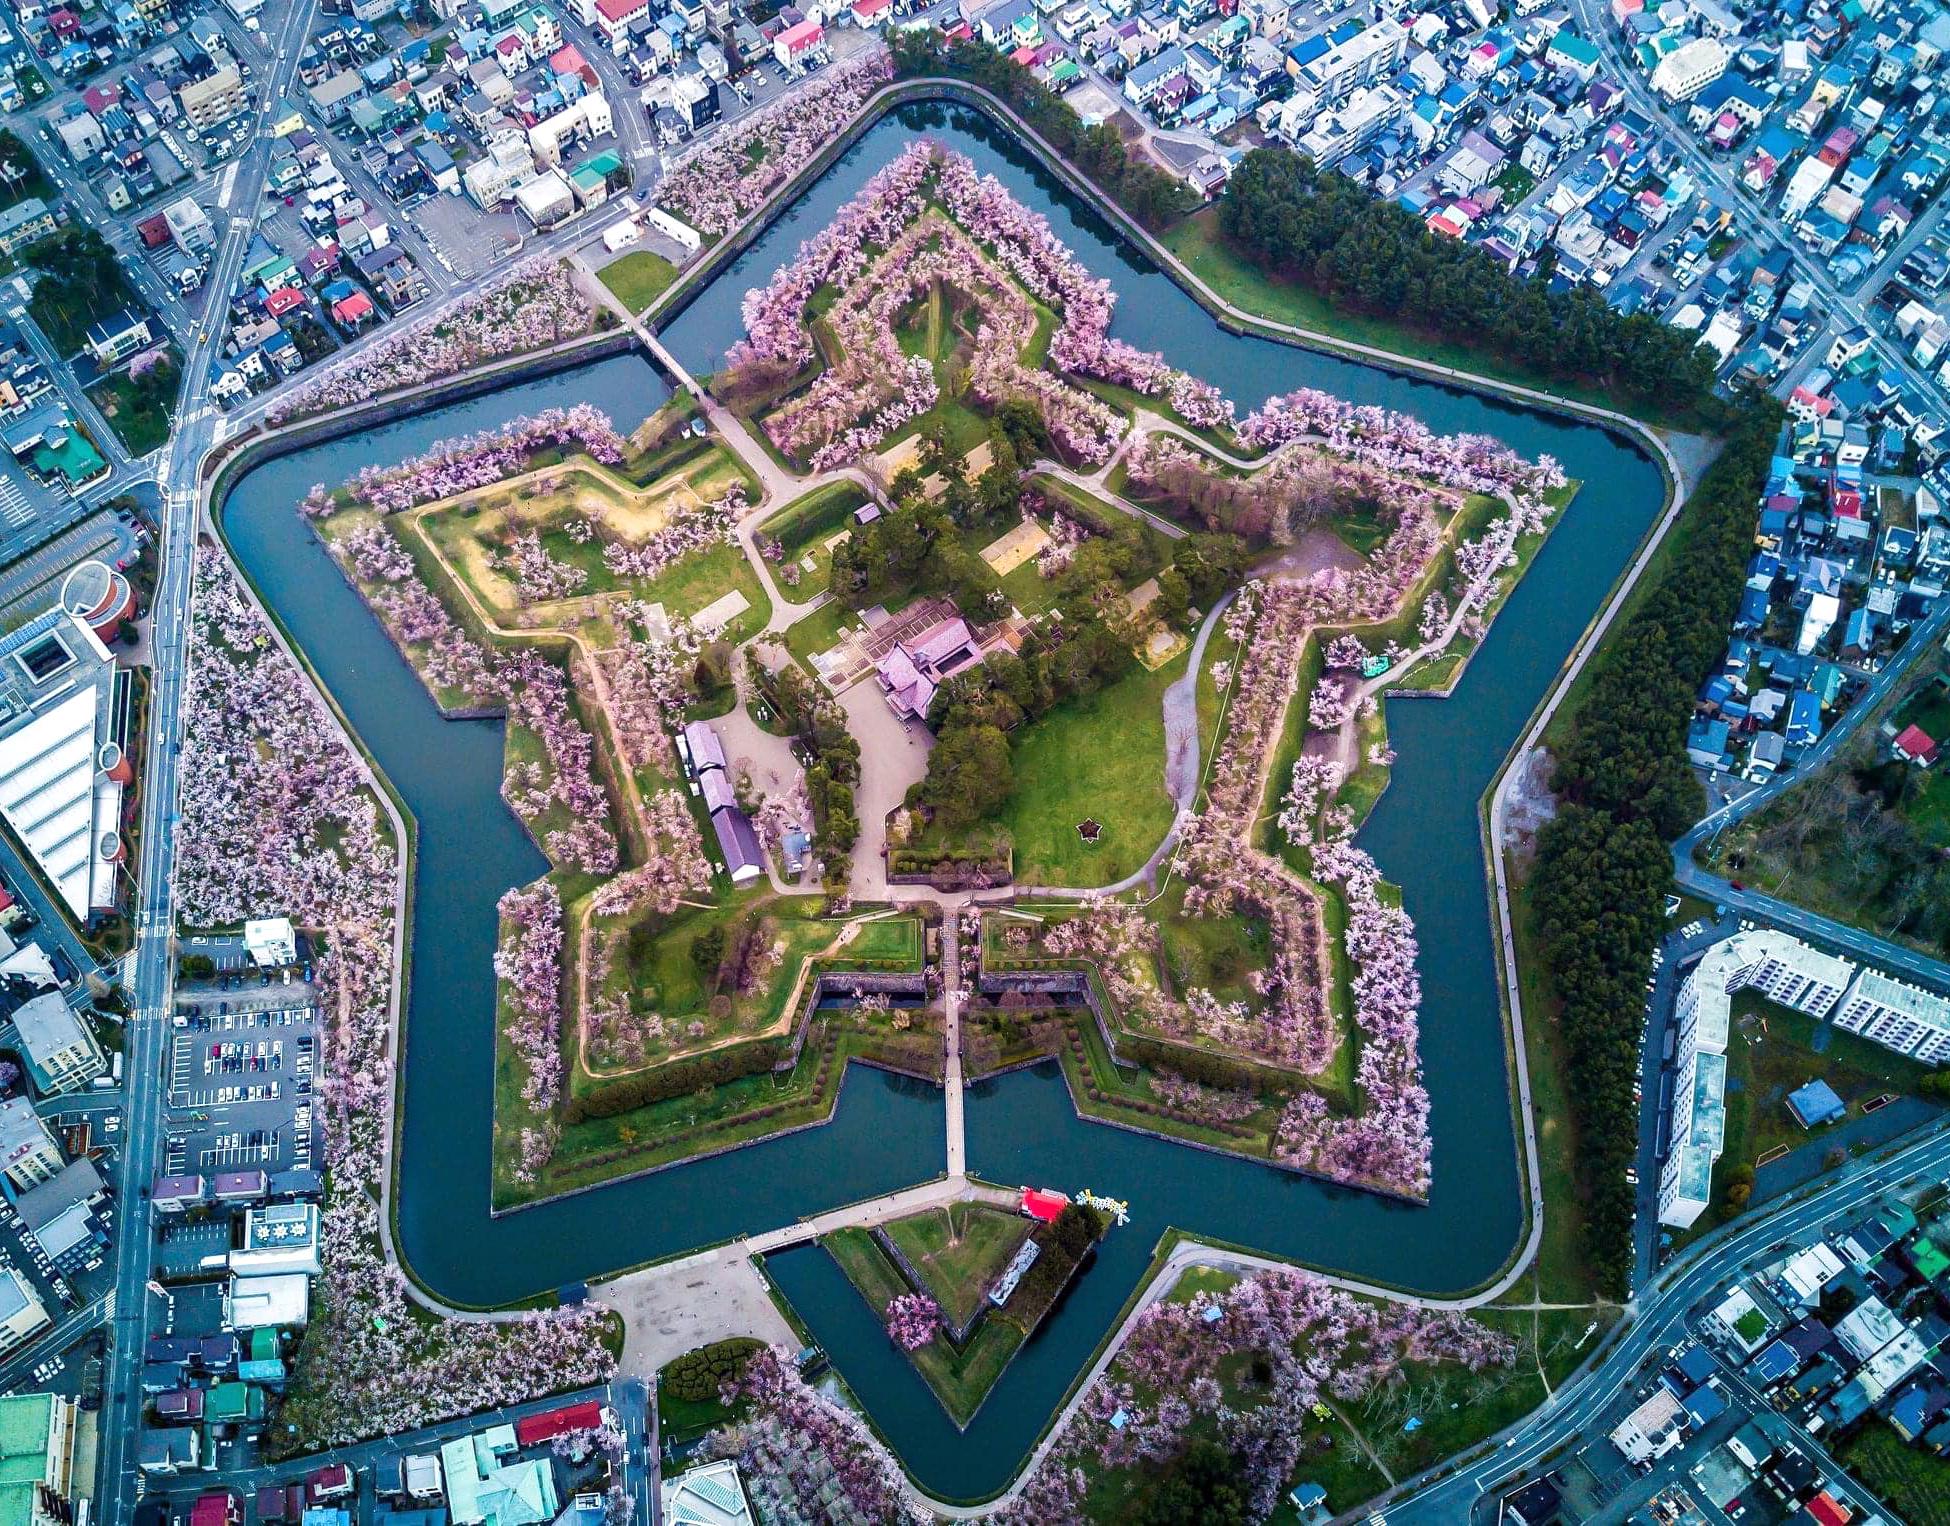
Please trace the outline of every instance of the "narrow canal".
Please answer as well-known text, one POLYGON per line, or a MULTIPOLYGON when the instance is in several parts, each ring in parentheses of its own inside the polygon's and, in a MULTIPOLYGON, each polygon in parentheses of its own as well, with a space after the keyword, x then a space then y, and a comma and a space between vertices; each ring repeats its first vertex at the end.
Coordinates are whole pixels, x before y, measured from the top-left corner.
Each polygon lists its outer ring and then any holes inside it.
MULTIPOLYGON (((1481 793, 1662 503, 1661 475, 1648 459, 1605 433, 1299 349, 1225 334, 1167 278, 1134 258, 1097 219, 976 112, 913 106, 879 124, 666 331, 684 364, 708 373, 737 334, 739 301, 918 130, 934 135, 996 175, 1120 291, 1114 333, 1215 381, 1246 406, 1302 385, 1415 413, 1440 430, 1492 433, 1527 455, 1551 452, 1585 485, 1475 657, 1454 700, 1391 703, 1389 725, 1401 762, 1361 841, 1403 890, 1420 932, 1423 988, 1422 1049, 1432 1101, 1435 1182, 1429 1206, 1417 1209, 1077 1119, 1052 1066, 974 1087, 967 1108, 970 1170, 993 1180, 1095 1189, 1132 1200, 1132 1216, 963 1434, 956 1431, 822 1251, 790 1251, 771 1263, 779 1282, 924 1487, 944 1496, 977 1497, 1002 1486, 1129 1293, 1161 1232, 1173 1225, 1354 1275, 1436 1293, 1466 1289, 1497 1273, 1522 1233, 1521 1191, 1476 809, 1481 793)), ((614 359, 264 464, 236 484, 224 514, 236 555, 301 644, 419 822, 399 1200, 401 1247, 423 1282, 456 1302, 493 1304, 779 1223, 939 1174, 942 1148, 938 1092, 873 1072, 852 1072, 831 1126, 497 1218, 488 1215, 495 900, 542 871, 542 858, 499 799, 500 726, 444 720, 294 510, 308 486, 550 404, 589 400, 629 428, 667 395, 645 363, 614 359)))

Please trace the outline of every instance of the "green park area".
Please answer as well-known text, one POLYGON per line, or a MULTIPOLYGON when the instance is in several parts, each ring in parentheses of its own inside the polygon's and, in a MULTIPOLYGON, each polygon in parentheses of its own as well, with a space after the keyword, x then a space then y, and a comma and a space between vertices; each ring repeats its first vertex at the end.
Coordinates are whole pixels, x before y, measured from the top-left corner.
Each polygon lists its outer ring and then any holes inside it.
MULTIPOLYGON (((1297 1460, 1270 1521, 1281 1526, 1297 1526, 1302 1518, 1287 1496, 1294 1490, 1323 1489, 1325 1507, 1335 1515, 1353 1511, 1387 1489, 1477 1443, 1539 1407, 1591 1352, 1610 1317, 1585 1310, 1525 1310, 1492 1308, 1474 1311, 1469 1319, 1510 1340, 1509 1360, 1486 1362, 1475 1370, 1458 1361, 1403 1360, 1386 1380, 1355 1397, 1326 1399, 1301 1415, 1297 1460)), ((1165 1501, 1179 1491, 1188 1461, 1196 1475, 1199 1443, 1217 1443, 1219 1432, 1212 1413, 1199 1412, 1188 1427, 1189 1448, 1170 1463, 1104 1467, 1087 1453, 1082 1463, 1090 1486, 1083 1506, 1094 1523, 1164 1522, 1165 1501)), ((1276 1362, 1287 1353, 1241 1349, 1222 1356, 1215 1365, 1221 1406, 1247 1416, 1273 1401, 1277 1387, 1276 1362)), ((1222 1306, 1240 1277, 1211 1267, 1190 1267, 1182 1274, 1165 1299, 1183 1305, 1204 1294, 1222 1306)), ((1119 1360, 1112 1364, 1110 1377, 1130 1384, 1138 1404, 1152 1404, 1160 1395, 1141 1368, 1119 1360)), ((1290 1354, 1303 1361, 1309 1356, 1310 1338, 1302 1335, 1290 1354)))
POLYGON ((947 1322, 932 1338, 906 1354, 957 1426, 967 1426, 1011 1360, 1048 1313, 1108 1224, 1095 1210, 1072 1205, 1053 1223, 1032 1223, 1002 1209, 979 1204, 959 1203, 889 1224, 880 1232, 851 1226, 831 1233, 821 1242, 879 1317, 885 1320, 893 1300, 916 1292, 932 1300, 947 1322), (1026 1240, 1039 1246, 1033 1260, 998 1306, 988 1298, 1026 1240), (878 1233, 904 1256, 920 1281, 910 1279, 878 1233), (965 1339, 954 1342, 947 1324, 965 1327, 965 1339))
POLYGON ((179 358, 173 346, 161 357, 150 359, 139 357, 131 367, 109 373, 90 388, 90 394, 132 458, 144 456, 167 442, 173 417, 175 398, 180 379, 179 358))
POLYGON ((1950 1460, 1936 1456, 1926 1448, 1905 1442, 1886 1420, 1873 1415, 1839 1448, 1836 1456, 1849 1473, 1911 1526, 1950 1526, 1950 1460))
POLYGON ((651 251, 636 249, 600 269, 599 276, 603 283, 619 301, 633 313, 642 313, 676 279, 677 269, 668 259, 651 251))
POLYGON ((733 1337, 687 1352, 665 1365, 657 1374, 656 1393, 658 1433, 666 1443, 687 1443, 736 1418, 740 1408, 725 1404, 720 1396, 724 1387, 737 1379, 763 1343, 752 1337, 733 1337))
POLYGON ((28 310, 34 321, 63 357, 77 354, 86 346, 89 327, 137 304, 137 300, 114 250, 92 228, 74 225, 30 246, 24 256, 36 273, 28 310))
POLYGON ((980 1310, 988 1291, 1030 1234, 1030 1221, 1018 1214, 974 1202, 958 1202, 887 1225, 886 1234, 921 1277, 924 1291, 934 1298, 949 1321, 962 1326, 980 1310))
POLYGON ((587 616, 589 600, 627 599, 659 604, 670 618, 694 616, 735 590, 746 606, 723 627, 723 639, 734 642, 758 631, 769 616, 769 600, 739 547, 722 539, 706 542, 647 577, 616 569, 610 545, 642 549, 685 517, 698 514, 733 488, 750 482, 729 451, 715 446, 644 488, 585 458, 535 472, 460 499, 413 510, 397 518, 433 550, 447 575, 499 624, 534 629, 561 627, 587 616), (526 599, 512 561, 518 538, 532 535, 552 562, 582 574, 573 592, 556 598, 526 599))

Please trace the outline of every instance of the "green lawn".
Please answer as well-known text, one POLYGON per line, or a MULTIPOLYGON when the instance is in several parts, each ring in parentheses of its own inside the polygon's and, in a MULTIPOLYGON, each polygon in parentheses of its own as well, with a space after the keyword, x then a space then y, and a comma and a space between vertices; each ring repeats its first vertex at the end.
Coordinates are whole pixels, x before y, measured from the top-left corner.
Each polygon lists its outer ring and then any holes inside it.
POLYGON ((1839 1460, 1863 1484, 1893 1508, 1901 1519, 1915 1526, 1950 1526, 1950 1462, 1906 1443, 1883 1418, 1871 1416, 1860 1431, 1839 1449, 1839 1460))
POLYGON ((1691 1239, 1734 1216, 1721 1200, 1729 1174, 1780 1148, 1793 1149, 1831 1135, 1838 1124, 1805 1131, 1788 1110, 1785 1095, 1814 1078, 1824 1079, 1847 1106, 1849 1118, 1861 1117, 1864 1103, 1887 1094, 1911 1095, 1928 1068, 1858 1036, 1831 1029, 1821 1037, 1822 1024, 1810 1016, 1777 1005, 1750 991, 1735 996, 1734 1019, 1728 1040, 1727 1116, 1722 1155, 1715 1166, 1713 1202, 1684 1238, 1691 1239))
MULTIPOLYGON (((908 1356, 958 1426, 966 1427, 1025 1338, 1022 1329, 1005 1317, 985 1316, 964 1349, 957 1351, 942 1335, 908 1356)), ((876 1313, 881 1316, 893 1298, 909 1290, 902 1275, 865 1229, 845 1228, 826 1237, 822 1242, 876 1313)))
POLYGON ((988 1288, 1009 1263, 1029 1232, 1029 1222, 1019 1215, 980 1204, 959 1202, 886 1225, 886 1232, 926 1282, 927 1288, 952 1323, 963 1324, 981 1307, 988 1288))
POLYGON ((1140 868, 1170 828, 1175 810, 1164 786, 1163 691, 1185 671, 1183 654, 1155 673, 1136 666, 1127 676, 1089 696, 1060 705, 1016 735, 1012 756, 1017 788, 999 819, 1013 839, 1016 877, 1023 884, 1089 888, 1115 882, 1140 868), (1088 817, 1105 828, 1096 844, 1084 844, 1076 829, 1088 817))
POLYGON ((920 919, 910 916, 889 916, 859 924, 838 955, 841 963, 919 965, 922 954, 922 931, 920 919))
POLYGON ((144 456, 167 442, 173 417, 173 404, 179 378, 176 353, 172 347, 164 360, 137 379, 125 370, 114 372, 98 381, 89 392, 132 458, 144 456))
POLYGON ((854 612, 837 600, 831 600, 796 622, 785 631, 784 638, 788 651, 810 671, 813 656, 826 652, 838 644, 844 631, 858 624, 858 619, 854 612))
POLYGON ((805 495, 784 507, 761 523, 760 533, 779 541, 789 555, 801 552, 808 546, 848 526, 852 513, 866 502, 865 494, 851 482, 835 482, 805 495))
POLYGON ((638 250, 625 255, 600 270, 599 275, 604 285, 633 313, 641 313, 676 279, 677 269, 669 260, 652 251, 638 250))
MULTIPOLYGON (((623 926, 598 924, 600 934, 611 937, 612 971, 597 991, 623 994, 633 1008, 660 1013, 666 1023, 665 1037, 647 1059, 662 1062, 732 1039, 754 1036, 777 1028, 804 961, 830 944, 839 934, 839 924, 820 918, 823 901, 815 896, 780 898, 768 889, 722 893, 715 909, 690 911, 669 920, 647 912, 623 926), (781 957, 750 990, 741 990, 724 973, 745 945, 781 950, 781 957), (722 934, 721 963, 713 964, 696 956, 697 939, 712 931, 722 934)), ((617 1068, 635 1068, 625 1060, 617 1068)))

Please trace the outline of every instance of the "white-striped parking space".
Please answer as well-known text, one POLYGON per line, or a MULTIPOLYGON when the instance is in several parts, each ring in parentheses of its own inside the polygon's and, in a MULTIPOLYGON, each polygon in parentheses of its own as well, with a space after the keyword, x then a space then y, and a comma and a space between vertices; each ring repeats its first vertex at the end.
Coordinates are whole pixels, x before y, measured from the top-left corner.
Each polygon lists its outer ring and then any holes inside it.
POLYGON ((12 531, 19 531, 28 527, 37 516, 34 507, 19 484, 11 475, 0 474, 0 518, 12 531))

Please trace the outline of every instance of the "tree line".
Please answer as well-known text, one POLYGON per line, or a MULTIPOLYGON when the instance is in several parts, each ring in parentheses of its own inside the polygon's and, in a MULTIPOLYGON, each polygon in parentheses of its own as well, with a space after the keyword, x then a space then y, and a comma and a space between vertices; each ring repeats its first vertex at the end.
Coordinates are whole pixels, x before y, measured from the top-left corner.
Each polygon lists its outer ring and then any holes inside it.
POLYGON ((977 39, 946 41, 931 30, 896 31, 890 43, 896 77, 950 77, 981 86, 1004 100, 1032 129, 1140 223, 1155 230, 1169 225, 1200 205, 1197 191, 1146 158, 1131 156, 1118 132, 1107 123, 1086 127, 1074 110, 1027 68, 977 39))
POLYGON ((1629 1291, 1635 1190, 1622 1179, 1638 1148, 1638 1110, 1631 1091, 1639 1070, 1638 1035, 1653 951, 1665 929, 1663 902, 1672 882, 1668 843, 1702 814, 1705 796, 1685 756, 1685 737, 1699 686, 1724 650, 1753 544, 1751 532, 1783 414, 1771 397, 1744 398, 1722 455, 1698 482, 1676 530, 1672 553, 1632 614, 1593 661, 1591 686, 1572 714, 1569 742, 1557 750, 1553 783, 1559 811, 1541 830, 1530 886, 1542 951, 1566 1048, 1565 1095, 1572 1100, 1587 1258, 1605 1293, 1622 1297, 1629 1291))
POLYGON ((1622 315, 1586 285, 1553 291, 1546 274, 1521 277, 1480 247, 1433 233, 1417 215, 1290 150, 1260 148, 1244 156, 1231 178, 1218 208, 1221 233, 1263 269, 1293 280, 1347 308, 1401 322, 1486 355, 1512 360, 1546 378, 1595 384, 1666 413, 1711 404, 1715 358, 1689 334, 1646 312, 1622 315))

